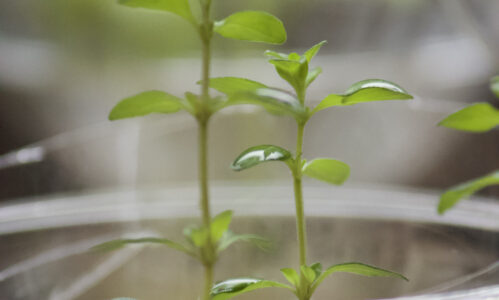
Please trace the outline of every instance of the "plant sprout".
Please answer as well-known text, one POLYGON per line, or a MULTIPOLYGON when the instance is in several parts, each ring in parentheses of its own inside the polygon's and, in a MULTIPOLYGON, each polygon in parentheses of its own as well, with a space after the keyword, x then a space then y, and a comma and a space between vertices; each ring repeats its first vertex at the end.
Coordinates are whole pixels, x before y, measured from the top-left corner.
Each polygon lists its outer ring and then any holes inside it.
POLYGON ((274 145, 263 145, 252 147, 243 152, 232 164, 232 168, 237 171, 243 170, 268 161, 281 161, 287 165, 292 174, 295 199, 297 236, 299 247, 299 269, 285 268, 280 271, 290 284, 285 284, 273 281, 251 278, 230 279, 216 284, 212 290, 212 300, 230 299, 235 296, 260 288, 275 287, 287 289, 300 300, 308 300, 326 277, 337 272, 345 272, 368 276, 392 277, 407 280, 403 275, 358 262, 345 263, 334 265, 324 270, 320 263, 307 264, 307 243, 306 226, 302 188, 303 175, 335 185, 340 185, 349 177, 350 169, 345 162, 328 158, 319 158, 308 161, 303 158, 303 137, 306 124, 315 114, 328 108, 383 100, 412 99, 411 95, 397 85, 383 80, 366 80, 353 84, 344 94, 330 94, 313 108, 306 106, 306 90, 322 71, 320 67, 309 70, 310 62, 326 41, 314 45, 302 55, 296 53, 286 54, 268 51, 269 61, 275 68, 278 74, 292 86, 294 93, 267 87, 260 83, 240 78, 215 78, 210 81, 210 86, 225 94, 235 102, 260 105, 271 112, 291 116, 296 120, 297 128, 296 148, 294 154, 290 151, 274 145), (233 86, 244 86, 247 92, 243 93, 232 93, 233 86))
MULTIPOLYGON (((448 116, 439 123, 438 125, 457 130, 477 133, 481 133, 489 131, 499 126, 499 110, 490 104, 485 102, 481 102, 466 107, 448 116)), ((468 197, 486 187, 494 185, 499 185, 499 170, 496 170, 483 176, 452 187, 442 194, 438 206, 438 213, 443 214, 461 200, 468 197)), ((492 78, 490 86, 493 93, 499 98, 499 76, 492 78)))
POLYGON ((111 250, 116 249, 128 244, 147 243, 163 245, 185 253, 200 260, 205 269, 205 282, 202 298, 208 300, 213 280, 213 268, 220 252, 238 240, 254 242, 261 247, 266 247, 266 242, 260 237, 253 235, 237 235, 227 230, 232 218, 232 212, 226 211, 212 218, 210 208, 208 178, 208 152, 207 145, 209 120, 214 113, 228 105, 237 104, 230 102, 228 98, 212 97, 209 88, 210 82, 211 46, 214 33, 230 39, 277 44, 283 44, 286 39, 286 31, 281 21, 271 14, 260 11, 245 11, 237 12, 221 20, 213 20, 211 14, 212 0, 118 0, 119 4, 130 7, 156 10, 176 14, 191 24, 199 36, 202 47, 202 77, 200 81, 201 91, 200 95, 190 92, 186 92, 184 97, 178 97, 162 91, 147 91, 125 99, 118 103, 109 114, 109 120, 115 120, 143 116, 154 113, 168 114, 184 110, 191 114, 198 123, 198 145, 200 204, 202 219, 202 225, 188 227, 184 232, 187 239, 186 243, 179 243, 166 239, 156 237, 136 239, 122 239, 108 242, 96 247, 96 249, 111 250), (196 18, 192 11, 200 12, 200 16, 196 18))

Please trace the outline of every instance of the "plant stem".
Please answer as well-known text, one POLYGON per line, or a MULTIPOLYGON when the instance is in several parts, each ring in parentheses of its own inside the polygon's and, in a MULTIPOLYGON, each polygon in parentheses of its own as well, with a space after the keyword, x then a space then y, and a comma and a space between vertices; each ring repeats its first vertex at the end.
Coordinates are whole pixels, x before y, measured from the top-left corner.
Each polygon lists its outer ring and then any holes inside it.
POLYGON ((298 123, 297 141, 296 148, 295 169, 293 173, 294 179, 294 191, 295 197, 296 215, 297 237, 298 235, 299 249, 300 265, 306 265, 307 240, 306 233, 306 222, 304 212, 303 202, 302 181, 302 149, 303 145, 304 123, 298 123))
POLYGON ((197 116, 199 133, 199 165, 200 205, 202 212, 203 225, 207 230, 207 242, 202 250, 204 255, 202 256, 205 273, 205 282, 203 296, 203 300, 210 300, 210 295, 213 279, 213 266, 216 259, 216 255, 211 237, 211 217, 209 197, 208 176, 208 148, 207 144, 208 132, 208 125, 210 116, 209 107, 209 102, 210 98, 209 91, 210 66, 211 62, 211 40, 213 33, 213 26, 210 18, 211 0, 201 1, 202 11, 202 20, 199 31, 202 44, 202 87, 201 102, 199 115, 197 116))

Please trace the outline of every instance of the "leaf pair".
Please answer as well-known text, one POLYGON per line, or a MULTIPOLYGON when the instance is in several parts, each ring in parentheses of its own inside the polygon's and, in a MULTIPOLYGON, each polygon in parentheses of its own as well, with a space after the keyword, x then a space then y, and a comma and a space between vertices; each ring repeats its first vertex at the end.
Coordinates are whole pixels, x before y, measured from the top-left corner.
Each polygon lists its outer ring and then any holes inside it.
MULTIPOLYGON (((272 44, 281 44, 285 42, 287 37, 285 29, 281 21, 277 18, 269 13, 258 11, 245 11, 235 13, 222 20, 214 22, 214 31, 226 38, 256 42, 262 42, 272 44)), ((197 26, 197 21, 193 15, 189 4, 189 0, 119 0, 119 3, 126 6, 165 11, 175 14, 183 18, 195 26, 197 26)))
POLYGON ((306 293, 310 297, 322 281, 328 276, 337 272, 343 272, 372 277, 389 277, 402 279, 408 281, 408 279, 402 275, 397 273, 361 263, 351 262, 353 263, 345 263, 332 266, 323 272, 321 264, 317 263, 310 266, 300 266, 301 277, 294 269, 288 268, 280 269, 284 276, 291 284, 292 286, 273 281, 251 278, 242 278, 226 280, 217 284, 213 287, 211 292, 212 300, 223 300, 230 299, 238 295, 262 288, 273 287, 288 289, 296 295, 303 293, 303 289, 307 289, 306 293), (301 278, 306 279, 306 283, 301 282, 301 278))
MULTIPOLYGON (((272 161, 284 161, 293 172, 294 162, 291 152, 278 146, 270 145, 261 145, 259 146, 251 147, 240 154, 235 160, 231 166, 233 170, 238 171, 244 170, 262 163, 272 161)), ((312 178, 336 185, 341 185, 349 177, 350 169, 348 165, 338 160, 324 158, 320 158, 305 163, 302 167, 302 173, 312 178)))

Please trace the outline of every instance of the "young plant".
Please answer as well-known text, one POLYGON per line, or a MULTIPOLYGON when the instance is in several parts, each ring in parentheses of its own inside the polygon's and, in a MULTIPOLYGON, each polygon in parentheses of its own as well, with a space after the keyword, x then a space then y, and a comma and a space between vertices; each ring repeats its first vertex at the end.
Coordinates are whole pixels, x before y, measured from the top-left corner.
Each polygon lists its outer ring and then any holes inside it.
POLYGON ((111 250, 128 244, 149 243, 164 245, 187 254, 200 260, 205 269, 205 284, 202 298, 208 300, 213 278, 213 267, 220 252, 238 240, 255 242, 259 247, 267 245, 261 238, 254 235, 236 235, 227 230, 233 214, 229 211, 224 212, 212 219, 210 208, 208 178, 208 154, 207 145, 209 120, 214 113, 228 105, 237 104, 228 102, 228 98, 212 97, 209 89, 210 79, 211 49, 212 39, 215 33, 225 38, 273 44, 283 44, 286 39, 286 32, 281 21, 271 14, 260 11, 245 11, 237 12, 221 20, 216 21, 212 19, 211 12, 212 0, 118 0, 119 4, 130 7, 149 9, 176 14, 191 24, 199 36, 202 48, 202 77, 200 81, 201 91, 200 95, 190 92, 186 92, 184 97, 178 97, 162 91, 147 91, 123 100, 116 105, 109 114, 109 120, 115 120, 143 116, 154 113, 168 114, 184 110, 192 115, 198 124, 198 143, 200 206, 202 218, 202 225, 189 227, 184 231, 188 243, 179 243, 161 238, 124 239, 111 241, 95 248, 111 250), (201 12, 197 18, 193 12, 201 12))
POLYGON ((297 128, 296 148, 294 154, 290 151, 274 145, 263 145, 252 147, 243 152, 232 164, 232 168, 237 171, 244 170, 264 162, 275 161, 284 162, 292 173, 295 199, 297 236, 299 245, 299 270, 284 267, 281 271, 290 284, 251 278, 241 278, 224 281, 214 286, 212 290, 212 300, 229 299, 237 295, 265 287, 275 287, 287 289, 300 300, 308 300, 326 277, 337 272, 345 272, 368 276, 392 277, 407 280, 403 275, 361 263, 353 262, 334 265, 324 270, 320 263, 307 264, 307 240, 302 188, 303 175, 335 185, 340 185, 349 177, 350 169, 346 163, 331 158, 321 158, 308 161, 303 158, 303 139, 305 126, 312 116, 321 111, 328 108, 382 100, 411 99, 411 95, 397 85, 383 80, 366 80, 353 84, 344 94, 330 94, 312 109, 306 105, 306 92, 308 87, 322 71, 320 67, 309 70, 311 60, 326 42, 322 42, 307 50, 302 56, 296 53, 284 54, 271 51, 266 52, 279 75, 293 87, 294 93, 267 87, 262 84, 240 78, 215 78, 210 81, 211 86, 232 98, 232 102, 250 103, 262 106, 271 112, 291 116, 296 120, 297 128), (253 90, 245 93, 231 94, 230 91, 233 86, 253 86, 253 90))
MULTIPOLYGON (((499 110, 490 104, 485 102, 481 102, 466 107, 448 116, 439 123, 439 125, 456 130, 479 133, 490 131, 499 126, 499 110)), ((452 187, 442 194, 438 206, 438 213, 443 214, 461 200, 468 197, 486 187, 494 185, 499 185, 499 170, 496 170, 483 176, 452 187)), ((494 94, 499 98, 499 76, 492 78, 490 87, 494 94)))

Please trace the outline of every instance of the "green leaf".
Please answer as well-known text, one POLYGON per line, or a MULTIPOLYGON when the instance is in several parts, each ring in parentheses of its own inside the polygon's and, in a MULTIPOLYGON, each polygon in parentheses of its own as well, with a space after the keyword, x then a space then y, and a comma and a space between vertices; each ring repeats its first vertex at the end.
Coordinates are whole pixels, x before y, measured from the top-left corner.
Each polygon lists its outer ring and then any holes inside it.
POLYGON ((389 277, 402 279, 408 281, 408 279, 401 274, 386 270, 376 267, 361 263, 353 262, 349 263, 345 263, 332 266, 327 269, 320 275, 312 286, 312 290, 315 290, 324 279, 328 276, 334 273, 339 272, 344 272, 371 277, 389 277))
POLYGON ((317 54, 321 47, 327 43, 327 41, 322 41, 312 47, 304 53, 304 55, 306 58, 309 63, 313 57, 317 54))
POLYGON ((282 22, 274 16, 266 12, 258 11, 243 11, 235 13, 220 21, 215 22, 214 27, 214 31, 227 38, 257 42, 261 42, 273 44, 281 44, 285 42, 287 37, 285 29, 282 22))
POLYGON ((286 161, 291 159, 291 153, 288 151, 280 147, 272 145, 260 145, 249 148, 240 154, 231 165, 231 168, 236 171, 240 171, 254 166, 264 162, 273 161, 286 161))
POLYGON ((153 113, 174 113, 184 108, 183 99, 177 97, 161 91, 148 91, 125 99, 119 102, 112 110, 109 115, 109 120, 115 120, 134 117, 147 115, 153 113))
POLYGON ((477 132, 485 132, 490 130, 499 125, 499 110, 498 110, 488 103, 476 103, 458 111, 446 117, 444 120, 440 121, 438 125, 462 131, 477 132))
POLYGON ((208 240, 208 231, 205 227, 201 227, 193 225, 185 228, 183 233, 192 244, 197 247, 200 248, 204 246, 208 240))
POLYGON ((306 87, 308 87, 322 72, 322 68, 318 67, 316 67, 308 73, 306 80, 306 87))
POLYGON ((349 177, 350 169, 348 165, 338 160, 324 158, 322 159, 315 159, 306 163, 302 168, 303 174, 304 174, 310 177, 330 183, 330 184, 339 185, 343 184, 345 180, 349 177))
POLYGON ((261 83, 251 80, 243 78, 233 77, 220 77, 216 78, 211 78, 209 84, 210 87, 220 92, 226 94, 229 98, 239 93, 246 92, 250 92, 255 91, 261 88, 266 88, 267 86, 261 83))
POLYGON ((446 211, 454 206, 458 202, 462 199, 468 197, 478 191, 486 187, 493 185, 499 185, 499 170, 496 171, 479 178, 474 179, 464 183, 458 185, 448 190, 441 196, 440 201, 438 206, 438 210, 439 214, 443 214, 446 211))
POLYGON ((238 94, 230 99, 231 104, 252 104, 261 106, 270 112, 290 115, 297 119, 299 119, 307 116, 306 109, 293 94, 278 89, 268 88, 262 88, 251 92, 238 94))
POLYGON ((238 295, 246 293, 255 290, 270 287, 284 288, 293 291, 293 288, 287 285, 277 282, 266 280, 250 278, 237 278, 235 279, 231 279, 215 284, 212 289, 211 294, 212 300, 221 300, 230 299, 238 295))
POLYGON ((162 238, 146 237, 148 238, 128 239, 119 239, 106 242, 95 246, 90 249, 93 251, 112 251, 120 249, 127 245, 134 244, 158 244, 166 246, 171 248, 188 254, 193 255, 191 250, 185 246, 181 244, 167 239, 162 238))
POLYGON ((284 268, 280 270, 281 272, 284 276, 293 286, 297 287, 299 284, 299 276, 295 269, 289 268, 284 268))
POLYGON ((232 219, 232 216, 233 212, 229 210, 221 213, 214 217, 211 223, 211 238, 213 242, 217 243, 220 239, 228 229, 232 219))
POLYGON ((499 98, 499 76, 496 76, 491 79, 490 87, 494 94, 499 98))
POLYGON ((314 270, 310 267, 305 265, 303 265, 300 267, 301 273, 304 277, 310 284, 313 283, 316 278, 316 274, 314 270))
POLYGON ((178 15, 182 17, 191 23, 195 25, 195 19, 192 14, 190 8, 189 4, 189 0, 119 0, 118 3, 130 7, 143 8, 170 12, 178 15))
POLYGON ((377 79, 368 79, 356 83, 349 88, 344 94, 340 95, 332 94, 326 97, 312 112, 313 113, 332 106, 351 105, 359 103, 378 101, 397 100, 406 100, 414 98, 403 89, 397 85, 388 81, 377 79))
POLYGON ((297 92, 303 90, 305 87, 308 74, 308 61, 304 58, 300 60, 278 59, 270 59, 269 62, 275 66, 276 70, 280 77, 287 81, 297 92))
POLYGON ((315 277, 317 278, 321 275, 322 271, 322 265, 319 263, 315 263, 310 266, 310 267, 315 273, 315 277))
POLYGON ((266 55, 272 58, 274 58, 286 60, 288 59, 288 54, 281 53, 269 50, 267 50, 263 53, 266 55))
POLYGON ((236 234, 229 230, 227 230, 220 240, 217 250, 220 252, 224 250, 236 242, 240 241, 247 242, 254 245, 260 249, 264 251, 270 251, 272 248, 272 242, 265 238, 255 234, 236 234))

